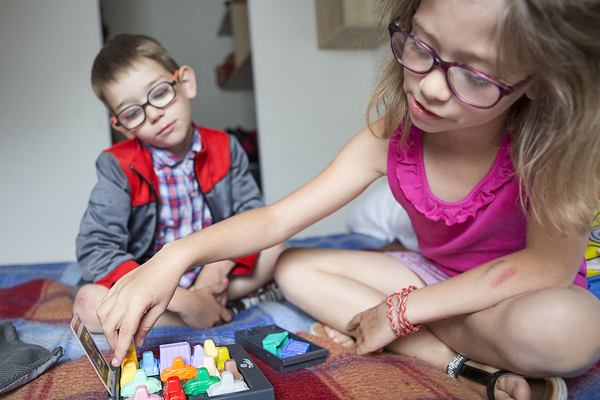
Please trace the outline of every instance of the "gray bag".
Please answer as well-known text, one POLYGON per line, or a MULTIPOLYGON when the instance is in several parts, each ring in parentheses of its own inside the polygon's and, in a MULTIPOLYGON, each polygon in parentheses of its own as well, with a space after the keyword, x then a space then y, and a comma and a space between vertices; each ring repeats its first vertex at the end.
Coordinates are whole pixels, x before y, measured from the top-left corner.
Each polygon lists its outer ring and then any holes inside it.
POLYGON ((65 350, 61 347, 55 348, 52 352, 38 345, 24 343, 18 339, 18 335, 15 327, 9 320, 0 324, 0 394, 4 393, 23 385, 38 377, 53 365, 65 354, 65 350))

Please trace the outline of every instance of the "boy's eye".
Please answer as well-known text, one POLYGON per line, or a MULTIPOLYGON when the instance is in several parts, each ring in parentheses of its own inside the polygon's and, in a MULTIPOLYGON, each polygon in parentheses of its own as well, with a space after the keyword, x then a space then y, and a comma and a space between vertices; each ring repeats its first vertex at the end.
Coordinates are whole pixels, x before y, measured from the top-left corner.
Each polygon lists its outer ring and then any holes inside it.
POLYGON ((137 107, 133 107, 125 110, 119 114, 119 119, 130 121, 135 119, 139 117, 140 116, 142 112, 141 108, 137 107))
POLYGON ((169 91, 167 87, 165 86, 160 86, 162 87, 158 87, 151 93, 151 97, 153 100, 157 100, 162 98, 166 96, 169 91))

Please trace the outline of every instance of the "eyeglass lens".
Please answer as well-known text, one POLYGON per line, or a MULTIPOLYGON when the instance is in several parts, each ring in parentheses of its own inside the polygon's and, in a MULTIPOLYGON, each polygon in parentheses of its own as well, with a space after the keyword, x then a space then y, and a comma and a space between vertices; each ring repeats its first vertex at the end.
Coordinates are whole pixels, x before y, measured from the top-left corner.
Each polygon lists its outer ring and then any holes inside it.
MULTIPOLYGON (((468 104, 483 108, 490 107, 496 103, 500 97, 501 93, 499 87, 489 80, 483 75, 478 74, 464 66, 456 65, 445 68, 448 84, 455 95, 468 104)), ((405 67, 411 71, 417 73, 427 73, 434 67, 436 55, 420 43, 402 32, 395 31, 392 36, 391 44, 393 53, 399 62, 405 67)))
POLYGON ((176 93, 172 83, 167 82, 163 82, 152 88, 148 94, 147 103, 143 105, 133 105, 126 108, 118 114, 118 120, 126 129, 133 129, 143 123, 146 119, 145 106, 150 105, 156 108, 163 108, 172 102, 175 97, 176 93))

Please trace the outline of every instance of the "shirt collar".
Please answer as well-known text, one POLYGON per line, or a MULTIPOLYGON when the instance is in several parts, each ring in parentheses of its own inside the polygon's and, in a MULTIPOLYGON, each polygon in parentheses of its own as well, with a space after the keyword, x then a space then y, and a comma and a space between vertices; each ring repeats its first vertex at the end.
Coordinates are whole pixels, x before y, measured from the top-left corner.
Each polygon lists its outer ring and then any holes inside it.
MULTIPOLYGON (((162 167, 168 166, 169 167, 173 167, 182 162, 183 160, 169 150, 158 148, 144 142, 140 141, 145 148, 151 152, 153 161, 157 166, 162 167)), ((195 159, 196 154, 202 149, 201 137, 196 127, 193 127, 193 135, 191 147, 187 154, 185 159, 195 159)))

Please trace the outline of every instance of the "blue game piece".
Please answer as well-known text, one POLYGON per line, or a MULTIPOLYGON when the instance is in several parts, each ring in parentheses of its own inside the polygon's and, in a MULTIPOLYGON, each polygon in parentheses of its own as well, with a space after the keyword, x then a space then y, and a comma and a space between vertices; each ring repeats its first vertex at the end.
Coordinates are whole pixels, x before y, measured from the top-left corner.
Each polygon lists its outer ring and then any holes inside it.
POLYGON ((279 354, 280 358, 285 358, 303 354, 309 352, 310 344, 305 342, 299 341, 293 339, 289 339, 282 349, 279 354))

